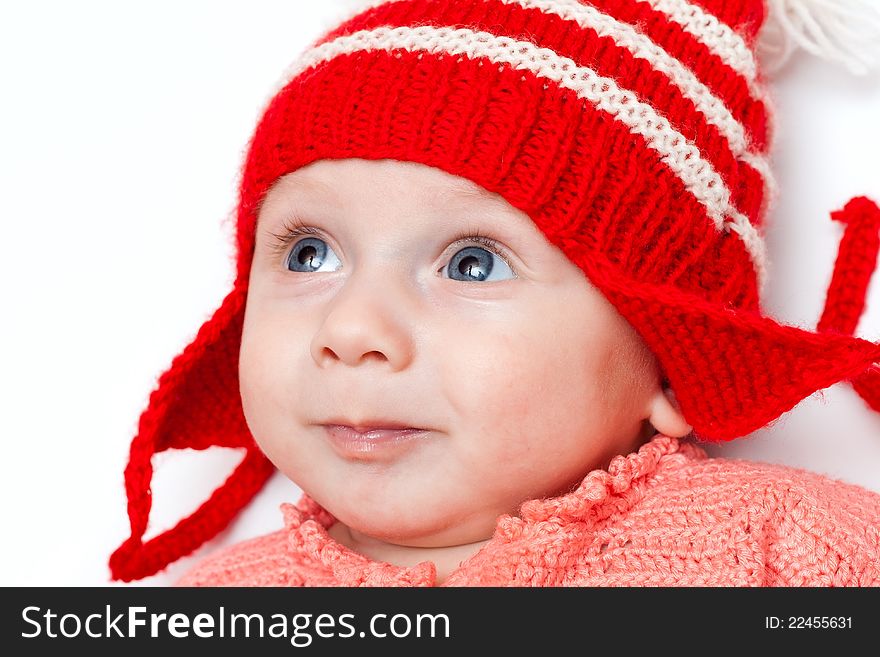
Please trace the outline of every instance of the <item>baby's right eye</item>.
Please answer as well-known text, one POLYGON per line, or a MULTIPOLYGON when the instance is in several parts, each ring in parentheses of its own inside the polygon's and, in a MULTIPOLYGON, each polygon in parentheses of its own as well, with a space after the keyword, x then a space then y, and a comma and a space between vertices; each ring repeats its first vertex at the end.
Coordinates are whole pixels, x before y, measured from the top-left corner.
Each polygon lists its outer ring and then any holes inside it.
POLYGON ((331 271, 335 270, 341 263, 338 258, 323 239, 313 237, 307 237, 294 244, 287 259, 287 269, 298 273, 317 272, 327 261, 334 267, 331 271))

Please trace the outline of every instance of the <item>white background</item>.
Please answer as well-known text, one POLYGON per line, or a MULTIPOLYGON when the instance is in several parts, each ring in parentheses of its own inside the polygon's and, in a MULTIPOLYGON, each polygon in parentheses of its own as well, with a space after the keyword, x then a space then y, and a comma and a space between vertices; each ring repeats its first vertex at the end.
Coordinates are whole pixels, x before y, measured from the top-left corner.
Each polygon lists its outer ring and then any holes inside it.
MULTIPOLYGON (((244 149, 264 103, 286 66, 353 2, 295 2, 288 0, 124 3, 93 1, 5 3, 0 11, 0 223, 0 276, 4 309, 0 330, 4 457, 0 462, 3 538, 0 542, 0 585, 98 585, 108 583, 107 558, 128 533, 122 474, 137 421, 156 380, 217 306, 232 284, 235 187, 244 149)), ((857 194, 880 198, 880 75, 857 79, 842 68, 799 54, 777 75, 774 91, 781 123, 774 157, 781 193, 767 235, 771 264, 766 312, 784 322, 812 329, 819 318, 842 227, 827 216, 857 194)), ((807 399, 769 428, 725 446, 708 448, 711 454, 784 463, 812 470, 880 491, 880 415, 871 412, 850 387, 840 383, 807 399)), ((165 453, 155 458, 154 506, 149 537, 188 514, 228 474, 239 454, 220 449, 207 453, 165 453)), ((298 489, 278 474, 231 528, 194 555, 140 584, 166 584, 217 547, 282 527, 278 503, 298 499, 298 489)), ((873 281, 858 336, 880 339, 880 284, 873 281)))

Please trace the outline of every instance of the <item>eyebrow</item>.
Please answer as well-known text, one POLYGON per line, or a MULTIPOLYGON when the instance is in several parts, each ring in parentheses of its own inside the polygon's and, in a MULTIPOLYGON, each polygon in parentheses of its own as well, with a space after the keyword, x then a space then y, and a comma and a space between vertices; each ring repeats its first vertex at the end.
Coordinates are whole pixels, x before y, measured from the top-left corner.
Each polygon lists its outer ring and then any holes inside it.
POLYGON ((431 199, 435 201, 446 201, 453 197, 457 197, 463 199, 479 199, 494 203, 501 205, 508 205, 504 199, 482 187, 474 183, 455 183, 451 186, 432 186, 427 188, 431 199))
POLYGON ((328 195, 335 193, 337 191, 332 184, 323 181, 317 178, 314 178, 303 176, 295 177, 287 181, 287 184, 294 187, 311 188, 321 193, 328 195))
MULTIPOLYGON (((497 203, 506 202, 496 194, 489 191, 477 184, 469 181, 457 181, 451 185, 444 185, 428 186, 422 189, 428 192, 429 198, 435 201, 446 201, 453 197, 457 197, 465 199, 473 199, 477 198, 497 203)), ((308 188, 319 193, 330 196, 336 193, 335 185, 316 178, 302 176, 289 181, 289 184, 295 187, 308 188)))

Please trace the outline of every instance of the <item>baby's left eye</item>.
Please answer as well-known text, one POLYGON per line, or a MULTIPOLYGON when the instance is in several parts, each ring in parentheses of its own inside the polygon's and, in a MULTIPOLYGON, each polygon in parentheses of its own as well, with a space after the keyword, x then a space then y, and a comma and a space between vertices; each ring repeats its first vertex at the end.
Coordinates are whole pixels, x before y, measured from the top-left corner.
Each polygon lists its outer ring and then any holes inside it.
POLYGON ((468 246, 455 253, 448 264, 439 271, 450 271, 450 279, 470 282, 474 281, 497 280, 497 278, 489 278, 494 274, 500 273, 502 277, 505 271, 511 274, 510 278, 516 278, 516 275, 506 261, 501 255, 482 247, 476 246, 468 246))

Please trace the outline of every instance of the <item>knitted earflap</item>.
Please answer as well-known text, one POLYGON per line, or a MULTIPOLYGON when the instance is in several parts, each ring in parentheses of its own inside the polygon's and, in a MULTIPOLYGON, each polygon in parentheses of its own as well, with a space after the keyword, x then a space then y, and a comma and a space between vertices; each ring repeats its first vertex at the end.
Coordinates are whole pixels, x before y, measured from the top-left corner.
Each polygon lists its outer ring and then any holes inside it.
POLYGON ((256 446, 245 423, 238 391, 237 359, 247 290, 236 285, 212 316, 201 328, 192 343, 174 359, 169 369, 160 378, 139 421, 138 431, 131 444, 129 462, 125 470, 125 481, 132 535, 112 555, 109 563, 113 579, 129 581, 149 576, 192 551, 223 529, 234 515, 252 499, 274 471, 274 467, 256 446), (153 472, 151 461, 153 455, 169 449, 206 449, 214 446, 246 448, 245 456, 227 480, 194 512, 171 529, 143 544, 152 503, 150 484, 153 472))
MULTIPOLYGON (((759 301, 766 273, 763 231, 774 188, 768 161, 773 116, 754 54, 769 7, 761 0, 386 0, 374 2, 325 34, 294 62, 269 100, 249 144, 238 191, 236 278, 232 292, 160 379, 142 416, 124 475, 132 534, 110 558, 112 578, 130 580, 151 575, 216 535, 257 492, 274 470, 247 430, 238 389, 238 357, 259 206, 277 178, 324 158, 392 159, 420 163, 471 180, 527 214, 546 238, 576 264, 642 337, 655 356, 696 438, 705 441, 728 441, 767 425, 817 390, 848 380, 872 408, 880 410, 880 345, 854 336, 877 257, 880 210, 866 197, 855 198, 831 216, 845 226, 823 316, 816 332, 779 324, 761 313, 759 301), (192 515, 150 541, 143 542, 151 506, 152 455, 167 449, 205 449, 213 445, 244 448, 247 455, 229 479, 192 515)), ((839 20, 854 13, 858 0, 770 2, 769 10, 787 39, 806 45, 810 33, 824 55, 852 64, 857 53, 841 55, 856 33, 839 20)))
POLYGON ((688 294, 677 294, 662 286, 637 285, 589 262, 582 265, 589 277, 624 316, 635 327, 659 361, 683 413, 693 427, 695 437, 704 442, 726 442, 766 426, 815 391, 845 380, 878 412, 880 345, 851 336, 864 308, 866 290, 877 261, 877 242, 880 229, 880 208, 866 197, 857 197, 831 216, 846 224, 826 302, 819 334, 779 323, 754 311, 734 311, 688 294), (651 321, 651 317, 664 317, 665 321, 651 321))

